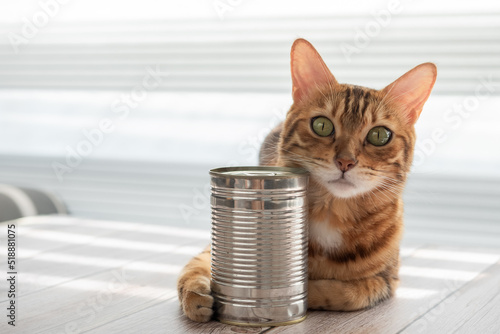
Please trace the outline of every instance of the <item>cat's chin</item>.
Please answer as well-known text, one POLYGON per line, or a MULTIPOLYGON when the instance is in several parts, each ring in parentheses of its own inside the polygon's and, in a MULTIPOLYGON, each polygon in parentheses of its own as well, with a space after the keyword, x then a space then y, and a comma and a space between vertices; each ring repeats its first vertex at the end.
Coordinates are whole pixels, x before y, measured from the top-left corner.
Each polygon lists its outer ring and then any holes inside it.
POLYGON ((353 183, 343 178, 335 180, 329 180, 325 185, 329 192, 336 197, 345 198, 349 198, 354 197, 360 194, 360 189, 353 183))
POLYGON ((353 180, 350 178, 338 178, 329 179, 323 175, 323 176, 318 178, 321 179, 320 185, 321 183, 327 190, 330 193, 335 197, 342 198, 352 198, 363 194, 370 191, 373 188, 368 184, 359 180, 353 180))

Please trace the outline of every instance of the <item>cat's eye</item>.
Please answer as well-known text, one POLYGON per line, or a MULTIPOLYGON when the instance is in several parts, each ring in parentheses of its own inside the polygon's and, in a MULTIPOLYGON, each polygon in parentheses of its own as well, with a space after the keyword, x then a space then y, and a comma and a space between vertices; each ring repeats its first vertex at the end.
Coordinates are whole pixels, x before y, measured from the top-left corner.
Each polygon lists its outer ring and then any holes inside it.
POLYGON ((368 142, 376 146, 381 146, 386 145, 389 141, 392 135, 391 131, 388 129, 382 126, 378 126, 371 129, 368 133, 367 138, 366 138, 368 142))
POLYGON ((311 125, 314 132, 318 135, 324 137, 330 136, 334 131, 334 127, 333 124, 328 118, 320 116, 321 117, 316 117, 312 119, 311 125))

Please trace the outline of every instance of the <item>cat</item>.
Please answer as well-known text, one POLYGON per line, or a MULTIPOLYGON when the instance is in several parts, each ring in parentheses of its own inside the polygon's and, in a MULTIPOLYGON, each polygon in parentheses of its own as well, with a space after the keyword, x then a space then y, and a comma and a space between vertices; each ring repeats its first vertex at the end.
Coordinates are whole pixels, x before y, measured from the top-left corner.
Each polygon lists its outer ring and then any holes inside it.
MULTIPOLYGON (((377 90, 348 84, 339 84, 313 46, 305 39, 297 39, 291 48, 291 62, 293 103, 283 123, 277 126, 266 138, 262 146, 259 159, 261 165, 274 166, 303 167, 310 172, 310 184, 308 192, 309 216, 309 257, 308 308, 321 310, 352 311, 371 307, 393 296, 399 282, 399 247, 403 229, 403 189, 412 161, 416 137, 414 126, 431 92, 437 76, 436 65, 426 62, 414 68, 381 90, 377 90)), ((209 321, 212 316, 213 299, 210 292, 210 246, 193 259, 183 268, 178 280, 178 296, 186 317, 199 322, 209 321)))

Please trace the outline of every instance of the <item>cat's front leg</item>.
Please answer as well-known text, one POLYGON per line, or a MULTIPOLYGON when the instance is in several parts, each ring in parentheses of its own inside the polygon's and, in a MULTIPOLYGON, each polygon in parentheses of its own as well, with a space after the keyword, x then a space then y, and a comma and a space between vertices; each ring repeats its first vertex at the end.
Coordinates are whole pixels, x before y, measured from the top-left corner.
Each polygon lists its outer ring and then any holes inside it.
POLYGON ((211 296, 210 279, 210 245, 204 251, 190 260, 182 270, 177 282, 177 290, 182 309, 185 315, 191 320, 199 322, 206 322, 210 320, 213 314, 213 297, 211 296))
POLYGON ((308 307, 311 309, 341 311, 353 311, 371 307, 392 296, 398 284, 398 280, 396 276, 391 276, 381 273, 381 274, 362 279, 349 281, 329 280, 308 280, 308 307))

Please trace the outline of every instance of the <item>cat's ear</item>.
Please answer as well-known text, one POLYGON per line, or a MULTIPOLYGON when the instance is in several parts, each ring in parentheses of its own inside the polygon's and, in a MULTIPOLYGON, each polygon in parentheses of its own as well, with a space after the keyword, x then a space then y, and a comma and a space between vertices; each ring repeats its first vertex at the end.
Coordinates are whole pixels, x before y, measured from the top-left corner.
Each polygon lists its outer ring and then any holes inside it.
POLYGON ((404 112, 410 124, 414 124, 419 117, 424 105, 430 94, 436 80, 437 74, 437 67, 432 63, 424 63, 414 68, 383 89, 382 91, 385 95, 384 99, 395 104, 404 112))
POLYGON ((310 90, 325 84, 336 85, 338 84, 335 78, 329 70, 319 54, 312 45, 312 44, 303 39, 297 39, 293 44, 291 51, 291 70, 293 87, 292 89, 293 99, 296 104, 298 102, 309 94, 310 90))

